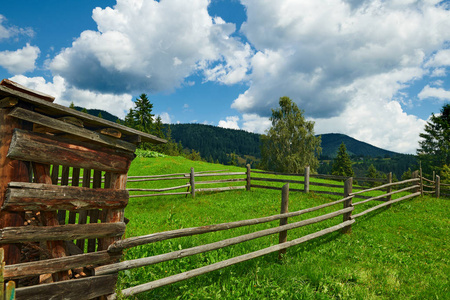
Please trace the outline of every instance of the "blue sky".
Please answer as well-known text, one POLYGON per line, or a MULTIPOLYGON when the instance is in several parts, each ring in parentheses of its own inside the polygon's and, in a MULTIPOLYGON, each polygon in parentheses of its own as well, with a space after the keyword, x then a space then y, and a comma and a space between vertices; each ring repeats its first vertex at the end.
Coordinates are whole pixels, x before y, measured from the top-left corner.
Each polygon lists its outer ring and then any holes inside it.
POLYGON ((57 103, 104 109, 122 118, 133 105, 133 101, 140 93, 148 93, 155 111, 168 123, 201 123, 262 133, 270 126, 271 108, 277 107, 279 96, 290 96, 311 120, 315 121, 315 133, 339 132, 386 149, 406 153, 414 153, 423 127, 431 113, 439 113, 442 106, 450 101, 450 1, 428 0, 367 0, 363 1, 345 0, 302 1, 280 0, 190 0, 126 0, 36 1, 28 0, 3 2, 0 12, 0 76, 55 96, 57 103))

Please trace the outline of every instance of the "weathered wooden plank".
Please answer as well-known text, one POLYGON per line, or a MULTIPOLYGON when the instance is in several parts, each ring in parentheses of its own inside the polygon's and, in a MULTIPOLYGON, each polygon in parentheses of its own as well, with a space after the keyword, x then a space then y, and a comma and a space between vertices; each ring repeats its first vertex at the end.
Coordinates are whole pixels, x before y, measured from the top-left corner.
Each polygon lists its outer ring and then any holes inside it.
POLYGON ((182 179, 186 179, 186 177, 182 176, 184 177, 170 177, 152 178, 138 179, 128 180, 128 182, 139 182, 152 181, 167 180, 182 179))
POLYGON ((17 105, 18 101, 18 99, 11 97, 6 97, 0 100, 0 108, 9 108, 14 106, 17 105))
POLYGON ((121 258, 121 253, 108 253, 106 250, 97 252, 75 255, 64 257, 23 263, 6 266, 4 272, 4 278, 7 280, 13 280, 33 276, 37 276, 41 274, 55 273, 81 267, 85 267, 90 265, 94 266, 97 265, 110 263, 121 258))
POLYGON ((188 187, 190 186, 190 184, 186 184, 184 185, 178 186, 166 188, 154 189, 148 189, 132 188, 128 188, 127 191, 146 191, 157 192, 161 192, 178 189, 188 187))
POLYGON ((397 199, 385 202, 376 206, 370 208, 360 213, 351 216, 352 219, 355 219, 366 214, 383 207, 401 201, 414 197, 421 195, 420 191, 397 199))
MULTIPOLYGON (((272 246, 253 252, 239 256, 216 263, 182 273, 133 287, 122 290, 121 294, 126 297, 134 295, 163 286, 201 275, 207 273, 227 267, 241 262, 246 261, 271 253, 294 246, 319 237, 338 230, 350 225, 355 222, 355 220, 351 220, 311 234, 306 235, 288 242, 272 246)), ((118 299, 116 294, 108 299, 118 299)))
POLYGON ((290 180, 285 179, 267 178, 255 177, 251 177, 251 180, 261 181, 272 182, 289 183, 293 183, 304 184, 304 181, 290 180))
MULTIPOLYGON (((289 183, 286 183, 282 188, 282 198, 281 205, 280 214, 284 214, 288 213, 289 199, 289 183)), ((279 244, 287 242, 287 238, 288 230, 284 230, 279 232, 279 244)), ((280 221, 279 226, 281 227, 288 224, 288 218, 281 218, 280 221)), ((286 249, 282 249, 281 251, 280 249, 278 256, 279 260, 281 260, 286 252, 286 249)))
MULTIPOLYGON (((190 192, 174 192, 172 193, 164 193, 152 194, 134 195, 130 195, 130 198, 149 197, 158 196, 164 196, 181 195, 188 195, 192 193, 190 192)), ((189 187, 188 188, 189 190, 189 187)))
MULTIPOLYGON (((91 176, 92 171, 89 169, 84 169, 83 172, 83 177, 82 186, 86 188, 90 188, 91 176)), ((86 224, 87 222, 88 210, 84 210, 79 212, 79 217, 78 224, 86 224)), ((79 247, 83 252, 85 249, 85 240, 83 239, 77 239, 76 243, 77 247, 79 247)))
POLYGON ((103 128, 96 131, 104 135, 110 136, 116 138, 121 138, 122 134, 119 130, 112 128, 103 128))
POLYGON ((203 174, 205 173, 200 174, 199 172, 195 173, 194 172, 195 177, 201 177, 218 176, 227 176, 242 175, 246 175, 246 172, 238 172, 220 173, 209 173, 203 174))
POLYGON ((0 299, 4 300, 4 271, 5 267, 4 258, 4 249, 2 248, 0 248, 0 299))
POLYGON ((189 236, 223 230, 264 223, 290 217, 298 216, 307 213, 338 204, 348 200, 350 197, 344 198, 339 200, 323 204, 318 206, 284 214, 280 214, 266 217, 238 221, 226 223, 205 226, 190 228, 186 228, 169 231, 150 234, 145 236, 133 237, 118 241, 111 245, 107 250, 111 252, 121 251, 124 249, 155 242, 161 241, 178 237, 189 236))
POLYGON ((60 299, 69 300, 90 299, 101 296, 114 293, 117 280, 117 274, 109 275, 90 277, 74 280, 65 281, 56 283, 44 284, 16 289, 16 300, 37 300, 60 299))
MULTIPOLYGON (((365 203, 383 198, 387 196, 388 197, 398 193, 404 192, 412 189, 416 189, 415 185, 410 187, 408 187, 398 190, 388 193, 374 197, 361 201, 352 203, 353 206, 356 206, 365 203)), ((354 195, 353 193, 352 195, 354 195)))
POLYGON ((399 182, 390 183, 375 187, 363 190, 364 191, 353 192, 352 195, 355 195, 367 192, 378 190, 394 186, 414 182, 420 181, 420 179, 418 178, 412 178, 414 179, 410 179, 399 182))
POLYGON ((86 127, 109 127, 117 129, 127 136, 138 136, 142 142, 148 142, 156 144, 166 143, 167 141, 150 134, 145 133, 129 127, 97 117, 60 105, 40 99, 34 95, 30 95, 20 91, 17 91, 9 87, 0 85, 0 96, 10 96, 19 98, 19 100, 29 103, 36 107, 36 110, 44 111, 46 114, 54 116, 73 116, 82 120, 86 127))
POLYGON ((51 118, 35 112, 23 109, 18 107, 13 110, 9 115, 16 118, 29 121, 40 126, 34 126, 35 131, 43 133, 48 132, 56 133, 61 132, 67 133, 81 138, 112 147, 121 149, 132 152, 136 151, 136 147, 134 144, 115 138, 74 125, 74 122, 68 122, 67 119, 62 120, 51 118))
POLYGON ((105 237, 110 237, 121 236, 125 231, 125 225, 123 222, 104 224, 99 223, 91 224, 74 224, 50 226, 35 226, 13 227, 4 228, 0 230, 0 244, 9 243, 17 243, 38 241, 59 240, 68 240, 92 238, 96 237, 100 238, 105 237))
MULTIPOLYGON (((81 170, 78 168, 73 168, 72 171, 72 186, 77 187, 79 186, 80 172, 81 170)), ((70 211, 69 214, 68 224, 75 224, 76 220, 76 212, 72 211, 70 211)))
POLYGON ((127 190, 99 189, 93 189, 75 186, 59 186, 47 184, 25 183, 11 182, 6 193, 6 200, 2 209, 9 211, 25 211, 29 210, 36 211, 53 211, 58 209, 69 210, 104 209, 108 208, 122 208, 126 206, 128 202, 129 194, 127 190))
POLYGON ((39 91, 33 90, 26 87, 8 79, 3 79, 0 84, 2 86, 6 87, 15 91, 29 95, 46 101, 52 103, 55 99, 55 97, 41 92, 39 91))
POLYGON ((134 153, 119 150, 115 150, 104 147, 97 147, 91 144, 79 142, 75 143, 72 141, 61 138, 16 129, 13 135, 7 156, 12 159, 16 159, 26 161, 32 161, 47 164, 55 164, 106 171, 126 173, 130 166, 131 162, 135 157, 134 153))
POLYGON ((195 183, 196 185, 203 184, 211 184, 220 183, 237 182, 242 182, 247 181, 247 178, 233 178, 231 179, 216 180, 204 181, 196 181, 195 183))
POLYGON ((226 187, 208 188, 204 188, 196 189, 196 192, 216 192, 232 190, 237 190, 246 189, 246 186, 229 186, 231 187, 226 187))

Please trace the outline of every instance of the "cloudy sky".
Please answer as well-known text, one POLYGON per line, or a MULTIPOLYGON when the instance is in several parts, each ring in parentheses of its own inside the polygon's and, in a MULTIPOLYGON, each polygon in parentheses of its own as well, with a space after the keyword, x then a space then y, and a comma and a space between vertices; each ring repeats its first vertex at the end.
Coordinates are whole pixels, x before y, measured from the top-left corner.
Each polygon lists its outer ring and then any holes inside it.
POLYGON ((0 9, 0 76, 55 96, 57 103, 68 105, 73 101, 75 105, 106 110, 123 118, 139 94, 147 93, 154 106, 154 113, 159 114, 166 123, 201 123, 262 133, 270 126, 271 108, 277 107, 279 96, 290 96, 311 120, 315 121, 315 133, 342 133, 383 148, 404 153, 414 153, 418 145, 419 135, 431 113, 438 113, 444 104, 450 102, 450 1, 428 0, 212 0, 134 0, 26 1, 16 0, 3 3, 0 9))

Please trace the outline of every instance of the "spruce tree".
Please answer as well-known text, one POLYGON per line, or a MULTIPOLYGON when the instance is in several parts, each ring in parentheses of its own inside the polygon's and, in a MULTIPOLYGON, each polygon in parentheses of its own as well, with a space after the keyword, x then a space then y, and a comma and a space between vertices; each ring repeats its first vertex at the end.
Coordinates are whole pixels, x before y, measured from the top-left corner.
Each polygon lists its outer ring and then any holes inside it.
POLYGON ((354 172, 352 168, 352 163, 350 158, 347 152, 346 147, 344 143, 341 143, 341 144, 338 151, 337 156, 334 160, 332 167, 332 175, 351 177, 355 176, 354 175, 354 172))

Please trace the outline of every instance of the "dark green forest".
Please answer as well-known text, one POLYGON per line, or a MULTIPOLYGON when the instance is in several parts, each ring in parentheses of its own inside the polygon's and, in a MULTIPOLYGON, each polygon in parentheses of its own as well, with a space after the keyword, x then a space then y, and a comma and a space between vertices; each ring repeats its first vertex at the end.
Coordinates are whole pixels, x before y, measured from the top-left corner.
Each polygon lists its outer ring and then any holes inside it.
MULTIPOLYGON (((167 138, 169 125, 171 130, 171 137, 174 142, 181 145, 185 149, 185 153, 189 153, 193 150, 197 151, 203 160, 223 164, 235 164, 242 165, 251 164, 252 168, 258 168, 261 157, 260 135, 241 130, 227 129, 210 125, 196 124, 163 124, 163 138, 167 138)), ((416 156, 397 153, 376 147, 343 134, 331 133, 321 135, 321 143, 322 151, 318 173, 323 174, 331 174, 331 166, 341 143, 344 143, 353 163, 352 167, 357 177, 365 176, 370 165, 374 166, 381 176, 391 171, 396 178, 400 179, 403 173, 409 169, 418 169, 416 156)), ((109 121, 116 122, 118 117, 100 109, 85 109, 88 114, 99 116, 109 121)), ((75 106, 81 112, 83 108, 75 106)))

